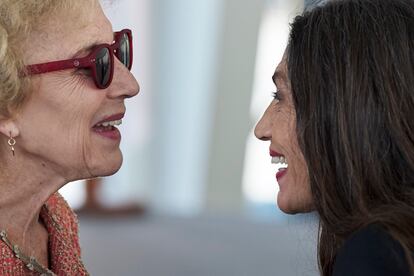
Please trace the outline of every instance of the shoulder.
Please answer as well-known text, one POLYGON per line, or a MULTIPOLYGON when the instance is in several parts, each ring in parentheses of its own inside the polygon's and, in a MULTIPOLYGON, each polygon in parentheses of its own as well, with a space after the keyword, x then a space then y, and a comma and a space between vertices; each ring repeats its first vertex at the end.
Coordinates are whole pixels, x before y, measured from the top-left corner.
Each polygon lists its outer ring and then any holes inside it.
POLYGON ((333 272, 334 276, 346 276, 351 275, 355 276, 364 275, 388 276, 401 275, 401 276, 410 275, 409 270, 404 251, 399 242, 394 239, 385 229, 378 225, 370 225, 359 230, 350 237, 339 251, 336 257, 333 272))

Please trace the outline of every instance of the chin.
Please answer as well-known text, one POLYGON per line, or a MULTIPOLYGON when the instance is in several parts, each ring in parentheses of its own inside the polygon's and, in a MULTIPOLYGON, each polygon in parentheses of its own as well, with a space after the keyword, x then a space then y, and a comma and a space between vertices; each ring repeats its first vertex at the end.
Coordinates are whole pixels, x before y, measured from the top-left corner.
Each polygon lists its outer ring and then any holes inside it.
POLYGON ((91 170, 93 177, 103 177, 112 175, 119 171, 123 162, 123 158, 121 153, 118 157, 109 158, 100 163, 95 165, 93 170, 91 170))
POLYGON ((288 207, 278 203, 278 206, 281 211, 286 214, 292 215, 300 213, 302 213, 301 211, 294 208, 288 207))
POLYGON ((110 176, 114 174, 119 171, 120 167, 121 169, 121 164, 117 165, 119 166, 115 166, 108 168, 106 168, 99 173, 100 174, 96 176, 98 177, 101 177, 110 176))
POLYGON ((304 202, 296 198, 290 198, 283 194, 283 193, 279 192, 277 199, 277 204, 280 210, 285 213, 288 214, 295 215, 293 214, 313 212, 312 204, 308 204, 307 202, 304 202))

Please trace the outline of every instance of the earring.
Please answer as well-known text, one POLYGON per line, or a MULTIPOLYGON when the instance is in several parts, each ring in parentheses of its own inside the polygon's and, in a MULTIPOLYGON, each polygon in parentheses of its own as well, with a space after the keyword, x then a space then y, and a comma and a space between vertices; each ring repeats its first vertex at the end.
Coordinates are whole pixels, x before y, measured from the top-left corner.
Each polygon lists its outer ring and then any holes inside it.
POLYGON ((10 134, 10 138, 8 140, 8 145, 10 146, 13 156, 15 156, 15 152, 14 145, 16 144, 16 140, 11 136, 11 132, 10 134))

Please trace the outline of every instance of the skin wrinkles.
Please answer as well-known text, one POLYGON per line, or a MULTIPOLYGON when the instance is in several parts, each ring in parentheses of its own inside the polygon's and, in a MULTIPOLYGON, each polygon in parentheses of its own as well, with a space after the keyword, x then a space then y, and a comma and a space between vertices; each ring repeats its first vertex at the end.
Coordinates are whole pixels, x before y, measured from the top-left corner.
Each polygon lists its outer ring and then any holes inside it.
POLYGON ((282 211, 292 214, 300 212, 307 212, 313 210, 312 198, 309 184, 307 166, 298 144, 296 133, 296 115, 291 92, 291 87, 287 77, 286 57, 284 56, 277 68, 272 78, 277 88, 280 100, 274 99, 266 110, 263 116, 256 126, 255 131, 256 137, 264 141, 270 141, 270 149, 284 155, 288 161, 288 170, 285 176, 280 180, 279 187, 279 192, 277 196, 277 204, 282 211))
MULTIPOLYGON (((115 58, 114 78, 108 89, 97 89, 92 79, 86 75, 75 73, 72 69, 31 76, 32 86, 30 95, 17 113, 10 118, 0 118, 0 131, 3 137, 0 146, 2 162, 0 178, 2 193, 0 193, 0 228, 8 230, 9 237, 15 244, 19 244, 23 252, 28 253, 33 252, 37 260, 46 266, 48 262, 47 243, 47 231, 39 220, 39 212, 44 202, 55 192, 69 181, 113 174, 120 168, 122 161, 122 154, 119 148, 119 143, 100 136, 92 131, 92 126, 107 116, 125 111, 124 100, 137 95, 140 86, 128 70, 115 58), (10 131, 16 140, 16 155, 13 157, 7 144, 10 131)), ((25 49, 26 64, 31 64, 70 58, 77 51, 92 41, 98 41, 99 38, 106 43, 111 43, 113 39, 113 31, 110 23, 97 4, 88 14, 87 20, 68 28, 58 15, 50 17, 42 30, 47 36, 38 37, 34 32, 28 41, 32 42, 25 49), (85 26, 80 29, 73 26, 85 26)))
MULTIPOLYGON (((80 123, 76 135, 69 133, 71 128, 71 121, 76 122, 86 122, 92 120, 90 114, 86 114, 75 112, 77 108, 81 109, 82 100, 93 95, 90 91, 81 91, 86 87, 93 89, 95 88, 92 79, 87 76, 82 76, 82 73, 78 74, 73 70, 66 70, 59 72, 52 72, 45 75, 34 76, 36 78, 43 79, 47 75, 47 80, 44 86, 56 87, 56 94, 58 90, 67 95, 62 95, 70 98, 67 101, 80 104, 68 109, 67 113, 74 117, 69 117, 59 122, 64 130, 69 143, 73 144, 72 148, 76 148, 78 144, 76 141, 82 141, 83 148, 76 150, 83 152, 81 160, 77 160, 77 164, 83 164, 83 167, 88 168, 88 174, 81 177, 67 176, 68 180, 75 178, 77 179, 96 176, 98 174, 91 169, 97 166, 92 164, 91 160, 95 154, 102 155, 101 153, 90 154, 87 150, 91 148, 89 136, 88 130, 82 130, 81 125, 85 125, 88 123, 80 123), (72 97, 78 94, 78 99, 72 97)), ((78 35, 78 31, 73 31, 69 34, 75 36, 72 40, 77 41, 81 41, 86 37, 88 42, 82 44, 81 48, 90 47, 90 41, 99 41, 107 43, 111 43, 113 39, 113 33, 111 24, 106 18, 102 17, 100 21, 92 21, 93 26, 87 29, 91 30, 85 35, 78 35)), ((65 56, 55 55, 53 60, 70 58, 75 50, 68 50, 65 56)), ((93 93, 98 95, 93 101, 98 104, 103 104, 105 97, 99 97, 106 93, 93 93)), ((67 36, 59 32, 56 38, 49 34, 50 41, 59 41, 67 36)), ((59 112, 61 103, 59 102, 52 102, 48 99, 48 106, 56 107, 56 112, 59 112)), ((119 66, 117 59, 115 67, 121 70, 126 69, 119 66)), ((79 170, 75 168, 72 170, 67 170, 67 172, 72 171, 74 175, 79 170)), ((116 109, 125 110, 123 106, 116 109)), ((61 29, 58 27, 52 27, 52 29, 61 29)), ((60 54, 63 51, 55 51, 60 54)), ((45 60, 45 58, 39 58, 39 60, 45 60)))

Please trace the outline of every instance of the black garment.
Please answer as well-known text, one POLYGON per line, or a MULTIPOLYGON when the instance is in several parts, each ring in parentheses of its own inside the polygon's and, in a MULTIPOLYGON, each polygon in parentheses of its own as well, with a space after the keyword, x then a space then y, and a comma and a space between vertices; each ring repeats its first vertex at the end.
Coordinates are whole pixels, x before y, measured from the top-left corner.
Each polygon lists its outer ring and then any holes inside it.
POLYGON ((349 238, 338 252, 334 265, 333 272, 333 276, 411 276, 406 258, 402 246, 387 233, 384 229, 377 225, 371 225, 358 231, 349 238))

